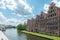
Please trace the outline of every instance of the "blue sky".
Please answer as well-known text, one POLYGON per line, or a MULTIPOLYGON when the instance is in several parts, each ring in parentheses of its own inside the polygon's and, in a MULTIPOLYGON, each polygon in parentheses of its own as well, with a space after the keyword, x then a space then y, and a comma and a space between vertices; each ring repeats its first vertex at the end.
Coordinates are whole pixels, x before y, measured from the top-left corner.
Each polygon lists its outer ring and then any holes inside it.
POLYGON ((47 13, 49 5, 52 3, 50 2, 54 2, 58 8, 59 6, 60 8, 60 0, 0 0, 0 24, 12 25, 16 25, 20 23, 24 24, 22 23, 27 22, 27 19, 35 18, 37 14, 38 16, 42 10, 43 12, 47 13))

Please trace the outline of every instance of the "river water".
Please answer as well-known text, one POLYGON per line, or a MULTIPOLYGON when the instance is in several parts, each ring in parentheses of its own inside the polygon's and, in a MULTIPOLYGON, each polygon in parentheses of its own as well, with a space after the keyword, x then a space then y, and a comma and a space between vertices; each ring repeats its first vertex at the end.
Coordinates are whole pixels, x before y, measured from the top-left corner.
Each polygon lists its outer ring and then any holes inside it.
POLYGON ((4 31, 5 35, 11 40, 48 40, 50 39, 41 38, 43 37, 38 37, 36 36, 23 33, 17 31, 17 29, 12 29, 14 28, 10 29, 6 29, 6 31, 4 31))

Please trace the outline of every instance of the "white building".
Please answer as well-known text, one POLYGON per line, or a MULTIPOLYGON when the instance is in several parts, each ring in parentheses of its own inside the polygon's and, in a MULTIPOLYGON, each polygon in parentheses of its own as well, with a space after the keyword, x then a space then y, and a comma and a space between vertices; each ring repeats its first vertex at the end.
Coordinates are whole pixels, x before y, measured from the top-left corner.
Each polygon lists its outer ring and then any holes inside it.
POLYGON ((5 25, 1 24, 0 25, 0 30, 4 31, 5 29, 5 25))

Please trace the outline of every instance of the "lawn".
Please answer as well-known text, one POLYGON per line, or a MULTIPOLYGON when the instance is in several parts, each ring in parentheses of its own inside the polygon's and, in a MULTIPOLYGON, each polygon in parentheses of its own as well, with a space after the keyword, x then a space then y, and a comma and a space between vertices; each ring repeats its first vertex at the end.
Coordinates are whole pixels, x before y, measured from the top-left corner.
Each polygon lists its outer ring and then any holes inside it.
POLYGON ((60 37, 52 36, 43 34, 32 32, 30 32, 23 30, 21 32, 29 34, 38 36, 51 39, 56 40, 60 40, 60 37))

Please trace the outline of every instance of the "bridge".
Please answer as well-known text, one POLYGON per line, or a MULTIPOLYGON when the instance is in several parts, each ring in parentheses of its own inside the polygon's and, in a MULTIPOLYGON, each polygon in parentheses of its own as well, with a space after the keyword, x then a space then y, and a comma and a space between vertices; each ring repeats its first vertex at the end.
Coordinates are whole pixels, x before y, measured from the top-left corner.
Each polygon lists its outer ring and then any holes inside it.
POLYGON ((0 40, 9 40, 5 34, 1 31, 0 32, 0 40))

